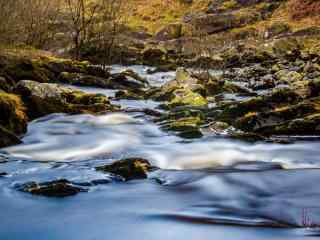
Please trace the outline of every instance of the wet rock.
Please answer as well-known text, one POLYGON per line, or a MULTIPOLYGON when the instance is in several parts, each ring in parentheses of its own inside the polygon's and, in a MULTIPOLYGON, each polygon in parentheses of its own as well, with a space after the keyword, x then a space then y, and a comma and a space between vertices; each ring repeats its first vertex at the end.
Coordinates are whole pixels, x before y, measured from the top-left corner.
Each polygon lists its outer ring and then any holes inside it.
POLYGON ((279 107, 298 102, 302 98, 298 94, 293 91, 289 89, 280 89, 274 91, 268 95, 260 96, 244 101, 232 104, 225 107, 219 118, 220 119, 227 122, 234 122, 238 118, 246 115, 251 116, 249 115, 254 115, 258 112, 264 112, 269 111, 275 108, 275 107, 279 107))
POLYGON ((142 52, 142 58, 144 63, 147 64, 151 65, 156 64, 160 64, 160 65, 166 62, 166 53, 162 50, 158 48, 148 48, 142 52))
POLYGON ((81 192, 85 192, 87 190, 86 189, 74 186, 68 180, 62 179, 54 181, 50 182, 46 182, 42 183, 31 182, 24 184, 18 188, 21 191, 29 193, 36 195, 39 195, 49 197, 66 197, 75 195, 81 192))
POLYGON ((187 138, 199 138, 203 136, 202 132, 200 130, 200 125, 204 122, 198 117, 184 117, 174 120, 164 122, 166 123, 161 124, 161 128, 167 131, 172 131, 177 133, 180 137, 187 138))
POLYGON ((241 132, 237 132, 233 133, 229 136, 230 138, 242 141, 254 143, 260 141, 264 141, 267 139, 263 136, 255 133, 241 132))
POLYGON ((108 98, 103 95, 99 94, 90 94, 69 88, 63 87, 56 84, 40 83, 28 80, 23 80, 18 83, 14 91, 21 96, 25 104, 26 104, 28 116, 32 119, 36 118, 52 113, 62 112, 67 113, 96 113, 115 110, 117 108, 110 104, 108 98))
POLYGON ((147 173, 152 169, 150 164, 147 160, 138 158, 129 158, 127 159, 123 159, 115 162, 111 164, 102 166, 96 167, 96 170, 106 172, 112 173, 112 174, 120 176, 126 181, 132 180, 135 179, 143 179, 147 178, 147 173))
POLYGON ((265 134, 272 135, 303 135, 301 136, 309 135, 313 136, 315 135, 319 135, 320 133, 320 114, 318 113, 316 114, 312 114, 303 118, 299 118, 287 121, 280 124, 269 126, 263 129, 263 133, 265 134))
POLYGON ((108 79, 85 74, 81 73, 63 72, 62 71, 58 78, 60 82, 66 83, 74 85, 83 86, 87 86, 96 87, 107 88, 112 87, 111 81, 108 79))
POLYGON ((165 105, 165 108, 170 109, 174 108, 178 106, 185 106, 185 105, 194 107, 197 106, 206 106, 208 105, 208 101, 201 95, 200 94, 184 88, 185 89, 179 89, 174 91, 173 93, 174 97, 173 98, 169 103, 165 105))
POLYGON ((5 172, 0 172, 0 178, 6 176, 8 174, 5 172))
POLYGON ((190 73, 186 70, 182 68, 178 68, 176 72, 176 78, 162 86, 160 89, 156 89, 149 93, 150 98, 161 101, 170 101, 162 107, 169 109, 176 108, 174 107, 187 105, 190 106, 205 106, 209 103, 204 96, 205 90, 203 86, 198 83, 198 79, 192 77, 190 73))
MULTIPOLYGON (((301 103, 294 105, 289 105, 285 107, 280 107, 275 109, 268 112, 263 112, 248 114, 240 118, 236 121, 235 126, 242 130, 255 132, 265 134, 263 133, 272 134, 276 134, 277 130, 277 126, 287 123, 295 119, 301 119, 303 121, 311 115, 319 113, 319 109, 320 103, 319 99, 314 99, 312 100, 307 100, 301 103), (272 133, 272 129, 276 129, 276 133, 272 133)), ((297 133, 296 129, 295 132, 288 133, 291 135, 297 133)), ((300 129, 299 132, 302 133, 304 129, 300 129)), ((306 131, 305 134, 309 134, 306 131)))
POLYGON ((120 99, 137 100, 143 100, 145 99, 144 92, 140 91, 135 91, 135 92, 128 90, 121 90, 116 92, 115 97, 116 99, 120 99))
POLYGON ((125 77, 129 77, 142 84, 142 86, 144 85, 148 85, 148 81, 144 78, 139 75, 139 74, 134 71, 130 69, 127 69, 123 71, 119 74, 125 76, 125 77))
MULTIPOLYGON (((9 131, 0 125, 0 148, 8 147, 8 146, 20 144, 21 142, 21 140, 13 133, 9 131)), ((1 164, 1 160, 0 158, 0 162, 1 164)))

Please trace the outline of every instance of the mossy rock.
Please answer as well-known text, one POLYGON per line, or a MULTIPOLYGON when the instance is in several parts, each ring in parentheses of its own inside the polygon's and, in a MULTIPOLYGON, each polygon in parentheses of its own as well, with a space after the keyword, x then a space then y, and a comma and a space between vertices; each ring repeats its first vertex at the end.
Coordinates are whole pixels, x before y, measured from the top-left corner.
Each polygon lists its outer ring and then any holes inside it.
POLYGON ((24 105, 19 96, 2 92, 0 92, 0 113, 1 111, 0 120, 0 124, 8 130, 16 134, 22 134, 26 132, 28 119, 25 113, 25 109, 24 105))
POLYGON ((144 63, 147 64, 151 65, 156 64, 160 64, 166 63, 166 54, 162 49, 158 48, 146 48, 142 53, 142 58, 144 63))
POLYGON ((238 118, 242 117, 246 115, 254 115, 260 112, 267 112, 272 110, 277 107, 281 107, 285 106, 289 104, 294 104, 300 101, 301 97, 293 91, 289 89, 279 89, 272 92, 270 95, 260 96, 244 101, 229 105, 226 105, 221 114, 217 117, 221 120, 231 124, 236 122, 238 118))
POLYGON ((173 92, 174 98, 165 106, 170 109, 174 108, 178 106, 186 106, 184 105, 195 107, 203 106, 207 106, 208 105, 208 101, 201 95, 200 94, 187 89, 178 89, 173 92))
POLYGON ((263 133, 269 135, 303 135, 301 136, 308 135, 319 135, 320 133, 320 115, 319 113, 317 114, 313 114, 303 118, 299 118, 291 120, 288 121, 281 124, 270 126, 267 128, 263 129, 263 133))
POLYGON ((56 181, 40 183, 32 182, 26 183, 19 187, 18 189, 21 191, 33 194, 33 195, 37 195, 49 197, 57 197, 61 198, 64 197, 73 196, 81 192, 85 192, 87 190, 82 188, 75 186, 68 181, 69 180, 62 179, 60 180, 56 180, 56 181))
POLYGON ((128 90, 120 90, 116 92, 115 97, 116 99, 120 99, 137 100, 143 100, 145 99, 144 92, 141 92, 139 93, 128 90))
POLYGON ((56 80, 55 79, 55 75, 47 69, 43 67, 35 61, 23 59, 12 59, 5 67, 3 71, 11 78, 16 82, 20 81, 21 80, 28 79, 43 83, 45 83, 56 80))
POLYGON ((161 128, 167 131, 171 131, 177 133, 178 136, 185 138, 199 138, 203 136, 203 135, 200 130, 200 126, 203 122, 203 120, 199 117, 183 117, 185 118, 181 118, 174 120, 169 120, 162 124, 161 128))
POLYGON ((272 44, 274 53, 278 56, 281 57, 285 57, 291 59, 295 59, 295 58, 300 56, 300 51, 302 47, 299 43, 299 41, 295 38, 280 38, 282 39, 275 40, 272 44))
POLYGON ((96 167, 96 170, 104 172, 112 173, 112 174, 120 176, 126 181, 132 180, 135 179, 143 179, 147 178, 147 176, 148 172, 152 169, 150 164, 147 160, 139 158, 130 158, 126 159, 123 159, 115 162, 111 164, 102 166, 96 167))
POLYGON ((111 105, 107 97, 100 94, 91 94, 60 86, 56 84, 40 83, 32 81, 26 80, 19 82, 15 88, 15 92, 21 95, 22 98, 27 107, 28 116, 32 119, 44 116, 51 113, 97 113, 115 110, 118 108, 111 105))

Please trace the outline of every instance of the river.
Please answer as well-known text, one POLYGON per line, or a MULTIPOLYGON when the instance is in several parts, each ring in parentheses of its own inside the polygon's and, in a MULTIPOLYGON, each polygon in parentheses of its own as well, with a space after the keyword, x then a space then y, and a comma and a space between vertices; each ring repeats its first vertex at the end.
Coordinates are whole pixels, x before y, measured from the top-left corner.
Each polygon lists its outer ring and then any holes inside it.
MULTIPOLYGON (((320 181, 319 141, 297 141, 292 144, 260 143, 251 144, 210 135, 194 140, 186 140, 163 131, 145 114, 139 112, 106 114, 101 116, 53 114, 31 122, 22 144, 0 150, 0 160, 8 160, 0 164, 0 170, 10 174, 0 179, 0 211, 1 215, 0 240, 61 240, 65 239, 92 240, 108 239, 113 240, 127 239, 136 240, 146 239, 207 240, 217 239, 222 240, 319 239, 320 231, 320 189, 318 185, 320 181), (95 171, 94 167, 126 157, 143 157, 161 169, 149 174, 148 179, 125 182, 116 181, 109 175, 95 171), (76 196, 59 199, 35 196, 17 191, 15 186, 30 181, 50 181, 62 178, 75 182, 84 183, 100 182, 90 186, 87 193, 81 193, 76 196)), ((158 86, 175 77, 173 72, 152 74, 147 74, 147 66, 132 66, 134 70, 148 79, 151 85, 158 86)), ((156 108, 160 103, 150 101, 120 100, 113 102, 125 108, 156 108)), ((80 87, 80 89, 89 92, 97 92, 111 96, 115 94, 113 90, 80 87)), ((113 66, 115 71, 123 70, 123 66, 113 66)))

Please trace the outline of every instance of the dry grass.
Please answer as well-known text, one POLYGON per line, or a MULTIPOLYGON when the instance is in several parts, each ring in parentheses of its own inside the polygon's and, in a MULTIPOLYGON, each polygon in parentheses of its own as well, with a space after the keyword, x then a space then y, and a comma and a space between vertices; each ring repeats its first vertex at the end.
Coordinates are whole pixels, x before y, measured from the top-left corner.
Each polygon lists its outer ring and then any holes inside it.
POLYGON ((183 16, 184 16, 188 13, 197 12, 203 10, 205 10, 211 0, 200 0, 196 1, 192 4, 184 4, 179 0, 130 0, 128 1, 131 6, 130 14, 128 20, 128 25, 134 28, 141 27, 145 27, 150 33, 154 33, 166 25, 170 23, 177 22, 181 21, 183 16))
POLYGON ((4 56, 13 57, 25 58, 32 59, 37 59, 45 57, 53 57, 53 53, 47 51, 35 49, 35 48, 24 46, 16 46, 4 45, 0 45, 0 55, 4 56))

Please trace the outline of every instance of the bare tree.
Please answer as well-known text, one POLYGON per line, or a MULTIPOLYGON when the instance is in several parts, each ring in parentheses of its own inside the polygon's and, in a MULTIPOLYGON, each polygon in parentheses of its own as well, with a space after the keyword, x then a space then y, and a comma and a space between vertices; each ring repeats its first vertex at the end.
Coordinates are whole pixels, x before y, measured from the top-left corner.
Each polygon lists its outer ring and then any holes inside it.
POLYGON ((0 0, 0 20, 1 18, 0 25, 0 42, 3 43, 11 43, 14 39, 14 35, 16 34, 15 23, 15 22, 17 18, 17 12, 16 10, 18 5, 18 1, 17 1, 0 0))
POLYGON ((47 42, 52 38, 56 31, 55 27, 55 23, 58 19, 60 15, 60 9, 61 7, 60 0, 52 0, 48 1, 40 0, 25 0, 20 2, 20 6, 18 7, 19 15, 19 24, 21 32, 24 33, 24 38, 23 40, 25 44, 34 46, 40 48, 44 47, 47 42))
POLYGON ((89 34, 92 28, 96 15, 98 11, 99 4, 86 0, 65 0, 67 11, 68 16, 70 16, 70 29, 72 33, 72 38, 74 46, 75 56, 76 59, 79 59, 81 55, 81 50, 84 45, 89 39, 89 34))
POLYGON ((124 24, 126 20, 126 12, 127 0, 100 0, 100 4, 99 9, 100 17, 99 22, 97 25, 97 43, 99 51, 103 54, 103 67, 110 63, 113 56, 113 50, 117 42, 117 38, 122 32, 124 28, 124 24))

